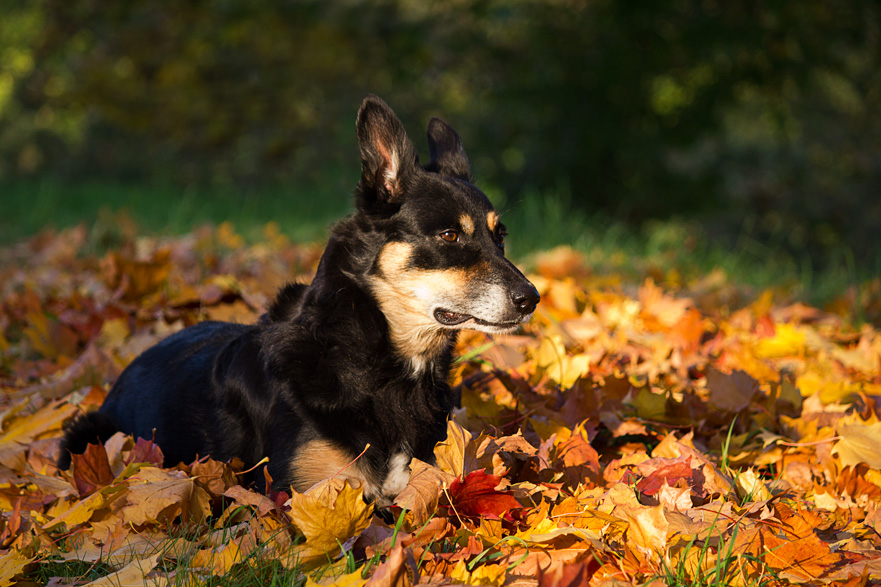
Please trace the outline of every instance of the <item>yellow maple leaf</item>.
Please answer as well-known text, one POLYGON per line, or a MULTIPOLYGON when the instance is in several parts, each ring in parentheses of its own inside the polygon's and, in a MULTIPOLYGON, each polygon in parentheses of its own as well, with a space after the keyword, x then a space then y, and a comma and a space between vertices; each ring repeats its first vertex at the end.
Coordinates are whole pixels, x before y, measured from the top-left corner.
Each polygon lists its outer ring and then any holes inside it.
POLYGON ((772 495, 765 484, 757 474, 752 469, 748 469, 739 473, 735 479, 735 483, 738 490, 738 494, 743 498, 747 499, 752 502, 756 502, 771 499, 772 495))
POLYGON ((0 587, 6 587, 13 584, 14 577, 22 571, 24 567, 32 561, 33 557, 27 557, 15 550, 11 550, 0 556, 0 587))
POLYGON ((456 477, 460 477, 477 468, 476 447, 472 441, 472 435, 455 421, 449 420, 447 424, 447 436, 446 440, 436 445, 434 451, 438 467, 443 471, 456 477))
POLYGON ((341 552, 343 544, 358 535, 369 526, 374 506, 363 501, 363 488, 350 486, 349 481, 339 478, 330 478, 311 488, 305 494, 294 493, 288 503, 290 507, 288 514, 293 522, 306 539, 305 543, 298 548, 294 554, 299 563, 311 568, 336 557, 341 552))
POLYGON ((663 552, 667 542, 667 533, 669 524, 664 514, 664 507, 659 505, 654 507, 638 505, 628 505, 615 507, 614 515, 625 519, 629 524, 626 534, 628 543, 634 546, 653 559, 657 559, 658 555, 663 552))
POLYGON ((65 524, 67 529, 70 530, 79 525, 89 520, 94 512, 104 506, 106 502, 105 496, 103 495, 102 490, 91 495, 84 499, 74 502, 70 507, 42 525, 43 529, 49 529, 61 523, 65 524))
POLYGON ((845 375, 830 367, 828 363, 823 364, 813 364, 811 369, 800 375, 796 379, 796 385, 803 397, 817 395, 822 403, 827 405, 839 402, 846 403, 852 400, 855 395, 861 391, 872 392, 862 383, 849 380, 845 375))
POLYGON ((754 351, 757 356, 764 358, 778 358, 802 354, 804 351, 807 337, 802 327, 789 324, 777 324, 775 327, 775 333, 773 336, 759 340, 755 346, 754 351))
POLYGON ((571 388, 577 380, 588 372, 590 361, 589 355, 584 354, 572 355, 568 354, 559 336, 544 338, 534 356, 537 364, 545 373, 551 379, 566 389, 571 388))
POLYGON ((146 558, 133 560, 118 571, 105 576, 86 584, 85 587, 140 587, 163 586, 167 584, 167 577, 159 576, 149 579, 145 578, 148 573, 155 568, 162 553, 157 553, 146 558))
POLYGON ((206 568, 215 576, 220 576, 229 572, 232 566, 244 560, 257 544, 246 535, 213 548, 200 549, 193 557, 189 564, 194 567, 206 568))
POLYGON ((491 564, 487 564, 479 566, 472 571, 469 571, 465 562, 460 560, 452 569, 449 576, 452 580, 460 582, 467 585, 486 585, 499 587, 504 583, 507 569, 506 565, 491 564))
POLYGON ((569 439, 572 434, 572 430, 563 423, 555 420, 551 420, 543 416, 538 416, 527 419, 540 438, 544 440, 549 439, 552 435, 556 434, 555 444, 569 439))
POLYGON ((315 579, 308 576, 304 587, 361 587, 367 583, 367 579, 362 577, 362 570, 360 567, 353 572, 334 577, 334 576, 323 577, 319 579, 315 579))
POLYGON ((24 464, 23 458, 28 449, 28 445, 36 439, 48 433, 59 431, 63 421, 69 418, 76 412, 77 408, 69 403, 58 400, 50 403, 30 415, 14 419, 0 438, 0 463, 12 469, 18 469, 24 464))
POLYGON ((881 470, 881 430, 881 421, 869 422, 864 421, 855 414, 838 420, 835 427, 840 440, 836 442, 832 449, 833 454, 838 454, 843 466, 855 466, 861 463, 865 463, 872 469, 881 470))

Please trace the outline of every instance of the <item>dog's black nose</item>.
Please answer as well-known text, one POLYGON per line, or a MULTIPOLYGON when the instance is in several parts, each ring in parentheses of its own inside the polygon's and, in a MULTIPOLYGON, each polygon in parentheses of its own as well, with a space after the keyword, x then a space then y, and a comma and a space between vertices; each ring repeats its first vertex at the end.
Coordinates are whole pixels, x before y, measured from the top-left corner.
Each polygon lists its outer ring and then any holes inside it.
POLYGON ((540 300, 540 295, 531 283, 527 282, 521 284, 510 292, 511 299, 515 307, 524 314, 532 313, 540 300))

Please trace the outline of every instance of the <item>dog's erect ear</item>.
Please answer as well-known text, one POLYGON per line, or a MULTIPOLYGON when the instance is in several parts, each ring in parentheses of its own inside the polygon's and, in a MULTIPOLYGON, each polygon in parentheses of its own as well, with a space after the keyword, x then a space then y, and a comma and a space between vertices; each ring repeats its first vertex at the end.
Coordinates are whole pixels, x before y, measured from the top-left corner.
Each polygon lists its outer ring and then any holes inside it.
POLYGON ((367 199, 360 204, 369 204, 373 197, 380 203, 393 203, 400 200, 405 192, 408 177, 417 166, 418 156, 416 149, 406 134, 403 125, 388 105, 375 95, 368 95, 363 101, 359 110, 356 123, 356 129, 360 148, 362 169, 361 186, 362 198, 367 199))
POLYGON ((459 136, 454 129, 441 119, 434 117, 429 122, 427 133, 431 160, 425 167, 426 170, 471 182, 470 165, 459 136))

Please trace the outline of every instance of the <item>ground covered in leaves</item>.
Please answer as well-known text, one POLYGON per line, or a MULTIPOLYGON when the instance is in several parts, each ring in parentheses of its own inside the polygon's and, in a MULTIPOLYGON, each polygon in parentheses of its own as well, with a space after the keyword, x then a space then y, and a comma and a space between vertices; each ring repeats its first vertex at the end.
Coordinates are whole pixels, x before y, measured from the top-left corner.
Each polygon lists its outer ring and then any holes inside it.
POLYGON ((228 224, 172 239, 123 238, 106 242, 82 228, 40 237, 0 251, 0 584, 96 585, 193 584, 399 585, 428 584, 537 585, 866 585, 881 582, 881 423, 876 402, 881 395, 881 337, 871 324, 856 324, 835 313, 739 290, 718 273, 674 288, 659 274, 630 284, 610 276, 595 276, 577 253, 562 248, 533 258, 531 271, 543 300, 533 320, 519 335, 491 340, 479 334, 463 335, 451 383, 462 390, 462 407, 450 423, 448 440, 436 447, 437 467, 414 460, 409 487, 399 496, 397 525, 385 525, 361 499, 361 490, 332 478, 301 495, 278 486, 264 496, 240 485, 241 464, 203 460, 162 469, 161 446, 120 435, 76 458, 71 473, 54 467, 62 426, 78 413, 98 407, 114 379, 136 355, 168 334, 207 318, 247 322, 257 319, 278 286, 291 278, 309 280, 322 247, 292 245, 270 224, 261 243, 246 246, 228 224))

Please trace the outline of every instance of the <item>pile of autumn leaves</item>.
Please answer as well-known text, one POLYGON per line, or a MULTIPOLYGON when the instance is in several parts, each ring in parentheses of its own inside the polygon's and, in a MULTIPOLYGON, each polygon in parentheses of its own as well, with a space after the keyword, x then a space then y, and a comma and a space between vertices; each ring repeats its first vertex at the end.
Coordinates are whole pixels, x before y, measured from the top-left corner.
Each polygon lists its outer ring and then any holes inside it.
MULTIPOLYGON (((168 334, 203 319, 254 321, 280 284, 296 275, 308 280, 322 249, 289 244, 271 224, 260 244, 247 247, 227 224, 172 240, 132 239, 107 253, 88 254, 95 238, 81 228, 0 250, 0 423, 0 586, 31 580, 42 568, 73 560, 104 565, 103 585, 179 584, 255 574, 268 565, 302 574, 309 585, 514 584, 565 585, 718 584, 722 585, 867 584, 881 579, 881 427, 875 402, 881 394, 881 337, 869 324, 856 328, 834 315, 798 304, 779 307, 770 292, 732 307, 744 295, 717 273, 672 294, 649 279, 632 287, 592 274, 574 251, 559 249, 532 259, 533 280, 543 296, 537 315, 521 334, 492 341, 480 334, 463 335, 451 383, 462 388, 462 406, 449 426, 448 440, 436 447, 437 466, 413 460, 410 483, 397 500, 397 526, 385 525, 361 499, 361 490, 333 477, 302 494, 275 486, 264 496, 241 486, 241 464, 202 460, 163 470, 161 446, 119 435, 75 458, 71 473, 54 467, 62 425, 77 413, 97 407, 120 370, 140 352, 168 334)), ((60 575, 49 580, 52 585, 82 585, 86 580, 60 575)))

